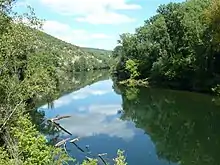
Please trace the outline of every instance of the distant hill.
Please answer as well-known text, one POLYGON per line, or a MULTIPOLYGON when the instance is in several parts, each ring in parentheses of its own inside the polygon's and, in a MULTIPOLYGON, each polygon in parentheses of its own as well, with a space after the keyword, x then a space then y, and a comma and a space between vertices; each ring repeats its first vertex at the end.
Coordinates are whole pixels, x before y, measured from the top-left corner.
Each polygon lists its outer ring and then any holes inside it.
POLYGON ((110 68, 111 58, 107 55, 111 55, 111 51, 108 51, 100 49, 86 48, 82 48, 72 44, 68 43, 50 35, 41 31, 36 31, 36 35, 38 39, 39 51, 43 52, 52 53, 57 55, 61 58, 60 59, 59 63, 63 64, 60 66, 64 66, 69 69, 67 70, 74 71, 93 70, 95 69, 110 68))
POLYGON ((111 50, 107 50, 95 48, 93 48, 81 47, 82 49, 83 50, 91 53, 105 55, 112 55, 112 51, 111 50))

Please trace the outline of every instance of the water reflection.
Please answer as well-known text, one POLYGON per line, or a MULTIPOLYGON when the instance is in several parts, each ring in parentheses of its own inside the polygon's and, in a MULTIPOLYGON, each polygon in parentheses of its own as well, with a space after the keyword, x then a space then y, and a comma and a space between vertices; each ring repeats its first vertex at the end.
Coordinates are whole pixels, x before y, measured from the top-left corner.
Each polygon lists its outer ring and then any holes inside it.
MULTIPOLYGON (((75 101, 80 100, 86 99, 87 97, 98 96, 99 96, 112 92, 112 91, 111 87, 106 84, 106 86, 103 86, 103 90, 101 85, 104 83, 96 83, 91 87, 86 87, 79 90, 75 92, 73 92, 67 95, 65 95, 54 101, 53 102, 54 108, 57 108, 65 106, 70 104, 75 101), (95 87, 98 86, 98 88, 95 87)), ((47 106, 43 106, 42 108, 47 108, 47 106)))
MULTIPOLYGON (((51 137, 47 139, 51 141, 48 142, 52 144, 56 143, 60 136, 61 132, 57 130, 55 126, 50 123, 46 122, 49 117, 55 117, 54 115, 48 116, 45 112, 46 109, 50 109, 61 107, 69 103, 75 99, 76 100, 78 99, 77 98, 69 99, 65 96, 61 97, 61 98, 54 101, 49 100, 46 98, 39 100, 33 109, 30 113, 33 122, 36 126, 38 130, 49 137, 51 137), (42 106, 39 107, 39 105, 44 105, 42 106), (50 101, 52 102, 47 102, 50 101)), ((96 82, 104 80, 109 78, 110 75, 108 70, 104 70, 100 71, 92 71, 76 73, 65 73, 61 79, 63 81, 60 81, 57 88, 57 92, 59 96, 70 94, 79 89, 92 84, 96 82)), ((56 116, 58 116, 63 113, 60 113, 56 116)), ((79 96, 78 94, 78 98, 82 96, 83 95, 79 96)))
MULTIPOLYGON (((127 121, 123 121, 119 119, 118 110, 121 109, 121 101, 120 97, 113 92, 112 87, 112 82, 108 80, 104 81, 101 81, 92 85, 93 86, 88 86, 76 92, 71 93, 60 98, 54 101, 54 109, 51 111, 46 111, 46 116, 53 117, 59 115, 62 111, 62 115, 70 115, 71 117, 67 119, 60 121, 60 123, 63 127, 71 132, 75 136, 85 137, 101 135, 102 134, 107 135, 110 137, 115 137, 122 138, 126 140, 132 139, 134 135, 133 129, 130 129, 127 121), (108 102, 110 98, 111 102, 108 102)), ((47 108, 45 105, 41 108, 47 108)))
MULTIPOLYGON (((78 144, 86 150, 88 146, 93 153, 108 153, 108 158, 114 158, 118 149, 125 150, 127 159, 129 165, 146 165, 166 165, 170 164, 174 165, 216 165, 220 164, 220 158, 217 157, 220 152, 220 131, 218 127, 220 124, 220 108, 213 101, 213 97, 207 95, 185 92, 158 89, 136 88, 125 88, 114 83, 110 80, 103 80, 87 86, 77 91, 65 95, 54 101, 54 109, 47 109, 47 105, 40 108, 43 109, 47 118, 52 118, 56 116, 70 115, 72 117, 59 122, 63 127, 72 133, 74 137, 78 136, 82 137, 78 144), (123 109, 122 113, 118 112, 123 109)), ((68 143, 68 149, 71 155, 77 158, 79 161, 84 159, 84 155, 78 150, 68 143)))
MULTIPOLYGON (((74 137, 83 137, 78 144, 85 150, 87 145, 93 153, 108 153, 109 160, 115 157, 118 149, 125 150, 129 164, 144 164, 141 162, 148 162, 149 164, 160 165, 170 164, 167 161, 158 159, 156 153, 154 145, 149 136, 144 134, 144 130, 136 128, 134 123, 128 120, 122 120, 121 118, 123 113, 118 113, 122 108, 122 99, 121 95, 116 94, 112 87, 114 83, 110 80, 105 80, 92 84, 91 86, 87 86, 75 92, 70 93, 54 101, 54 109, 47 109, 47 105, 40 108, 45 110, 45 114, 48 118, 52 118, 56 116, 70 115, 72 117, 60 121, 59 123, 66 129, 72 133, 74 137)), ((84 159, 82 153, 70 144, 67 145, 71 155, 75 157, 80 161, 84 159)))
POLYGON ((220 159, 218 155, 220 152, 220 131, 218 128, 220 124, 220 108, 212 102, 212 97, 205 95, 187 92, 172 91, 160 89, 132 88, 122 88, 119 89, 123 99, 123 108, 125 112, 122 117, 123 120, 131 120, 135 123, 136 127, 143 129, 151 138, 155 145, 159 158, 160 158, 183 165, 208 165, 206 164, 216 165, 220 165, 220 159))

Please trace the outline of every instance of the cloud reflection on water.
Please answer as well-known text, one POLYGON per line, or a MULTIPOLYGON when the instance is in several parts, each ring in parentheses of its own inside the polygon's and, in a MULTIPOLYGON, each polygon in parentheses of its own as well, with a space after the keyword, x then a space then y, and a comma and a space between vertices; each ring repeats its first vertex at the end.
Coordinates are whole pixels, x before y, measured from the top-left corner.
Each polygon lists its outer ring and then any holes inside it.
POLYGON ((126 140, 129 140, 133 138, 134 134, 133 130, 128 127, 128 123, 123 121, 122 121, 116 117, 110 120, 106 119, 111 115, 102 113, 98 113, 94 111, 87 111, 87 113, 81 114, 72 114, 72 118, 66 119, 60 122, 61 125, 68 130, 75 136, 86 137, 93 136, 101 134, 105 134, 111 137, 115 137, 122 138, 126 140))
MULTIPOLYGON (((99 87, 100 82, 96 83, 91 86, 86 86, 86 87, 74 92, 67 95, 65 95, 56 100, 53 101, 54 107, 54 108, 58 108, 70 104, 74 101, 78 100, 85 99, 88 97, 93 96, 98 96, 105 95, 105 94, 113 92, 113 89, 111 87, 112 84, 109 83, 109 81, 101 81, 104 82, 106 84, 100 88, 99 87)), ((49 108, 45 105, 39 108, 45 109, 49 108)))
MULTIPOLYGON (((54 109, 48 113, 53 113, 53 116, 60 115, 60 116, 65 115, 70 115, 73 117, 60 121, 60 124, 66 129, 71 132, 74 136, 87 137, 104 134, 113 137, 123 138, 125 140, 131 140, 135 134, 134 129, 129 126, 129 122, 120 120, 119 118, 118 111, 121 107, 121 102, 119 101, 115 103, 113 102, 103 102, 101 98, 111 97, 110 95, 117 96, 112 89, 112 84, 107 81, 102 81, 102 86, 98 83, 93 84, 92 86, 88 86, 78 91, 71 93, 60 98, 54 101, 54 109), (74 110, 66 112, 67 109, 73 109, 74 106, 74 110)), ((40 108, 47 108, 47 105, 40 108)))

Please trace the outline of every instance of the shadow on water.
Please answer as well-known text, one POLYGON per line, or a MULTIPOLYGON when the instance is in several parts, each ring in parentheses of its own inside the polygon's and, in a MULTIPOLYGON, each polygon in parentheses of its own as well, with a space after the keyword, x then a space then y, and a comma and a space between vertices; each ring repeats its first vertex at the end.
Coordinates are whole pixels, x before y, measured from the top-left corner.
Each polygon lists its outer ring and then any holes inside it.
POLYGON ((121 94, 123 102, 122 105, 124 112, 120 119, 126 120, 130 120, 134 122, 136 127, 144 130, 146 134, 148 134, 155 145, 158 157, 163 159, 183 165, 220 165, 220 159, 219 155, 220 151, 220 107, 215 104, 211 96, 195 93, 175 91, 161 89, 131 88, 120 87, 114 84, 114 88, 117 93, 121 94))

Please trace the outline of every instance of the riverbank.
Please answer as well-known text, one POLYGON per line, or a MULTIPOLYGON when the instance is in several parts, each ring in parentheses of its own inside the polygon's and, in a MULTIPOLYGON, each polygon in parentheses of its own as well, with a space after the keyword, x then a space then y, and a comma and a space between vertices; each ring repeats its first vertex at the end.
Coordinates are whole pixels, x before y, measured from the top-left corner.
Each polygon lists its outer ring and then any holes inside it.
POLYGON ((204 87, 204 88, 193 86, 195 87, 189 88, 183 85, 182 87, 178 82, 160 81, 161 82, 150 80, 150 78, 140 79, 132 79, 132 78, 121 80, 123 79, 118 79, 118 77, 114 75, 111 75, 114 77, 112 77, 115 81, 117 84, 129 87, 139 87, 156 88, 170 89, 173 90, 186 91, 200 93, 208 94, 214 96, 219 95, 219 92, 217 91, 220 91, 219 86, 217 86, 213 88, 209 87, 211 88, 204 87))
POLYGON ((133 86, 138 86, 149 87, 149 84, 148 79, 142 79, 138 80, 132 79, 125 79, 127 80, 123 80, 118 82, 120 85, 133 86))
MULTIPOLYGON (((171 3, 159 6, 156 14, 150 18, 146 20, 143 26, 137 27, 134 33, 126 33, 122 34, 118 44, 115 48, 113 53, 118 61, 115 67, 114 73, 121 80, 130 79, 134 79, 141 82, 142 79, 149 78, 149 84, 174 89, 201 92, 208 93, 212 93, 212 89, 217 89, 220 94, 220 89, 216 88, 220 82, 220 53, 219 40, 215 40, 216 36, 220 36, 220 32, 215 23, 220 21, 220 17, 214 14, 220 9, 219 1, 211 0, 204 1, 190 0, 182 3, 171 3)), ((130 84, 139 84, 139 82, 129 80, 122 83, 126 84, 127 82, 130 84)))

